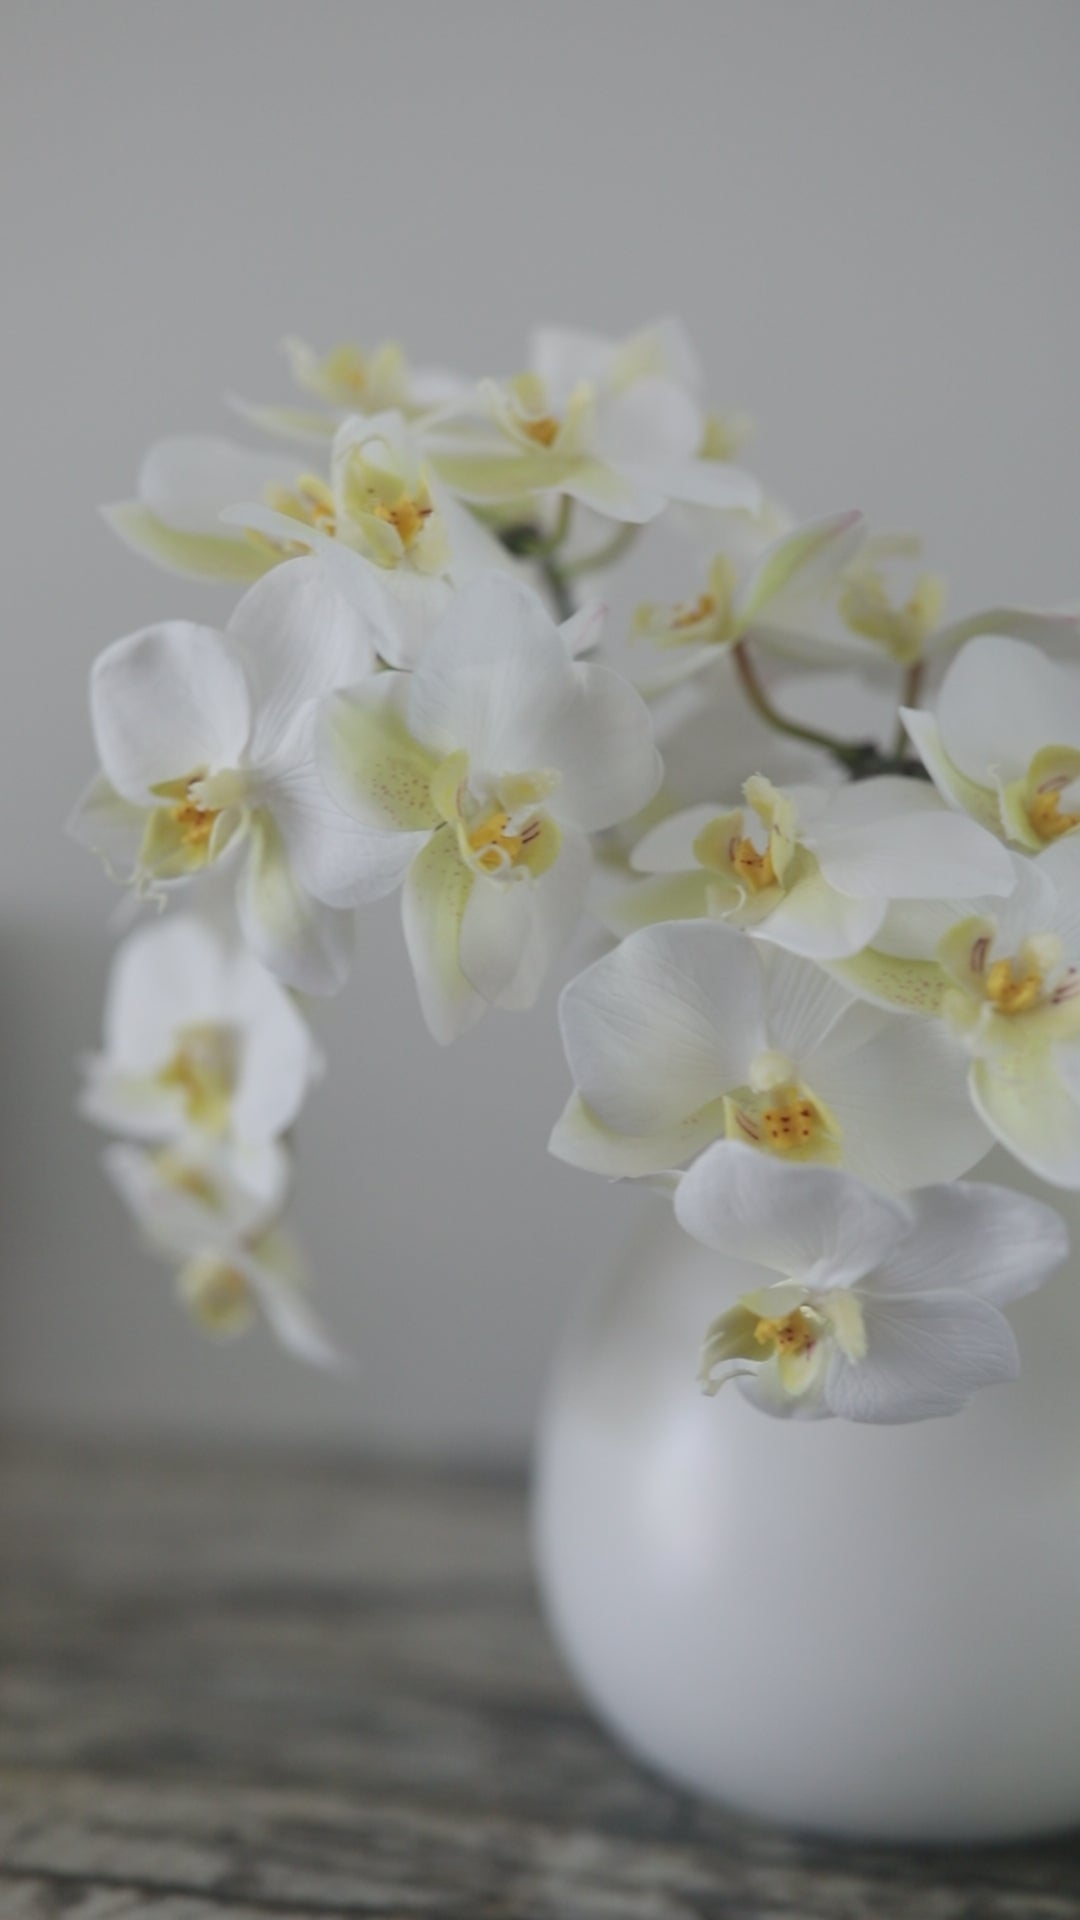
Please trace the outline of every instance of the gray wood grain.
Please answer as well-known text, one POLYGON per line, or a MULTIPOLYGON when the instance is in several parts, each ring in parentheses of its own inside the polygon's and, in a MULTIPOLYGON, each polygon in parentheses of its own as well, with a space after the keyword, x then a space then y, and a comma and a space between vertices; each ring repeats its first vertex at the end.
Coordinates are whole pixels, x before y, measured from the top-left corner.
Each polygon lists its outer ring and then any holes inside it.
POLYGON ((980 1852, 906 1853, 805 1842, 678 1795, 614 1750, 582 1709, 537 1619, 518 1488, 488 1480, 349 1466, 137 1457, 130 1452, 64 1453, 7 1446, 0 1470, 0 1913, 8 1920, 320 1920, 343 1915, 460 1920, 1080 1920, 1080 1842, 980 1852))

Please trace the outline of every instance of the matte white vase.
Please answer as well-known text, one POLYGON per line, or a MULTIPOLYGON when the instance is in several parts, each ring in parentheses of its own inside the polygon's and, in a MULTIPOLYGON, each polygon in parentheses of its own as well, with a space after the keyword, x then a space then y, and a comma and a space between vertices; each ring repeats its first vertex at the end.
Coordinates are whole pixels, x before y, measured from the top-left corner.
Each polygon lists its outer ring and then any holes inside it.
MULTIPOLYGON (((728 1298, 721 1260, 684 1236, 659 1199, 620 1267, 578 1313, 555 1372, 539 1434, 534 1512, 536 1560, 551 1621, 567 1658, 596 1713, 636 1754, 678 1783, 758 1816, 838 1835, 917 1841, 998 1840, 1080 1823, 1080 1198, 1045 1193, 1068 1218, 1075 1250, 1071 1267, 1011 1311, 1025 1363, 1021 1382, 985 1390, 961 1416, 900 1428, 772 1421, 729 1388, 709 1400, 694 1385, 698 1346, 707 1325, 728 1298)), ((1025 1186, 1014 1163, 995 1153, 980 1175, 1025 1186)))

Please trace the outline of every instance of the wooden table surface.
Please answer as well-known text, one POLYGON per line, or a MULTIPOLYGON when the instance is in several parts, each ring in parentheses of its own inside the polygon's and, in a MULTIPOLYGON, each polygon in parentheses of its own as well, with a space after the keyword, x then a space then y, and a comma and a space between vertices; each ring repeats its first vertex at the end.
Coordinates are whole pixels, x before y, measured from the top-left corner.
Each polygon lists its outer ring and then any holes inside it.
POLYGON ((544 1633, 531 1586, 520 1489, 509 1483, 373 1468, 45 1451, 5 1445, 0 1470, 0 1662, 0 1916, 5 1920, 321 1920, 349 1915, 394 1920, 889 1920, 1059 1920, 1080 1916, 1080 1841, 975 1853, 904 1853, 806 1842, 701 1805, 667 1788, 613 1748, 583 1710, 544 1633))

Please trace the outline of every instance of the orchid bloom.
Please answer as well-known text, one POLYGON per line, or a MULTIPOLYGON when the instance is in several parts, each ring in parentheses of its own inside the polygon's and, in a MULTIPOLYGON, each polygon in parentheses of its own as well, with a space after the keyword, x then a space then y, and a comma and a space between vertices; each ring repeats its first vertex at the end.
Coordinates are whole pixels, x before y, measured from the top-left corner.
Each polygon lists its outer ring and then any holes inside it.
POLYGON ((316 444, 330 440, 345 418, 352 415, 374 416, 392 411, 417 420, 455 399, 465 385, 461 377, 440 368, 412 368, 398 342, 386 342, 369 352, 354 342, 341 343, 323 354, 297 336, 286 336, 282 344, 295 384, 317 404, 313 407, 258 405, 235 399, 232 405, 248 422, 277 437, 316 444))
POLYGON ((942 685, 934 714, 908 708, 903 715, 910 737, 944 799, 1001 837, 1035 854, 1080 826, 1080 667, 1047 656, 1037 647, 1017 639, 988 634, 970 640, 950 666, 942 685))
POLYGON ((676 1217, 687 1232, 725 1257, 723 1272, 740 1287, 740 1299, 713 1322, 704 1341, 700 1375, 709 1394, 734 1378, 745 1398, 770 1415, 805 1419, 831 1416, 878 1424, 895 1424, 958 1413, 978 1388, 1016 1378, 1019 1352, 1001 1307, 1039 1287, 1065 1259, 1069 1245, 1063 1224, 1052 1208, 1009 1189, 965 1183, 930 1187, 903 1200, 884 1196, 843 1172, 817 1167, 784 1168, 744 1146, 724 1143, 709 1149, 682 1180, 675 1198, 676 1217))
POLYGON ((480 577, 456 595, 412 674, 378 674, 326 702, 320 727, 319 762, 329 792, 355 817, 368 866, 335 897, 343 906, 377 898, 404 882, 403 910, 406 939, 427 1024, 437 1039, 446 1042, 473 1024, 490 1004, 515 1009, 532 1005, 551 960, 581 914, 589 869, 588 835, 636 812, 654 793, 661 773, 647 708, 630 684, 612 671, 574 659, 567 634, 556 627, 531 589, 503 574, 480 577))
POLYGON ((1017 860, 1018 885, 1007 901, 956 923, 938 944, 937 957, 949 984, 941 1012, 970 1055, 969 1085, 973 1105, 996 1138, 1025 1165, 1053 1185, 1080 1190, 1080 840, 1061 840, 1035 863, 1017 860))
POLYGON ((104 1169, 154 1253, 178 1266, 177 1287, 180 1299, 202 1331, 222 1338, 243 1332, 260 1313, 281 1346, 297 1357, 324 1368, 340 1368, 343 1359, 308 1302, 308 1280, 298 1254, 277 1221, 287 1182, 287 1156, 281 1153, 278 1178, 271 1189, 255 1193, 237 1177, 236 1158, 206 1144, 149 1149, 115 1142, 103 1154, 104 1169))
POLYGON ((91 676, 91 715, 102 770, 71 821, 75 836, 104 854, 143 890, 187 882, 227 858, 237 872, 237 908, 246 944, 286 983, 314 993, 336 991, 348 972, 353 930, 350 915, 324 903, 352 876, 363 838, 325 791, 314 767, 312 738, 317 703, 336 687, 354 682, 372 663, 366 623, 333 586, 317 559, 287 562, 248 591, 223 632, 184 622, 165 623, 116 642, 96 660, 91 676))
POLYGON ((302 465, 285 453, 261 454, 211 436, 178 436, 161 440, 150 449, 139 472, 136 499, 105 507, 105 518, 127 545, 170 570, 208 580, 251 581, 284 560, 315 551, 356 553, 377 570, 385 586, 416 607, 415 618, 429 621, 447 604, 452 588, 480 569, 510 565, 495 536, 434 477, 410 428, 400 414, 388 413, 371 418, 351 417, 337 430, 325 468, 302 465))
POLYGON ((666 653, 667 663, 661 684, 673 684, 710 666, 742 639, 779 631, 786 624, 799 631, 811 625, 817 609, 866 540, 864 519, 858 512, 846 512, 785 529, 764 548, 733 528, 729 549, 717 554, 710 564, 703 589, 695 599, 667 607, 647 602, 638 608, 632 631, 666 653))
POLYGON ((323 1063, 308 1028, 290 996, 248 952, 201 919, 179 914, 132 930, 117 952, 110 976, 104 1020, 104 1051, 87 1061, 80 1110, 99 1125, 144 1140, 178 1143, 195 1137, 226 1144, 245 1156, 256 1155, 290 1129, 323 1063))
POLYGON ((545 328, 534 335, 530 370, 508 381, 489 381, 424 424, 424 441, 439 475, 462 498, 491 505, 558 493, 620 522, 641 523, 655 519, 672 500, 723 508, 756 507, 761 499, 758 484, 730 462, 701 454, 707 444, 706 422, 694 394, 696 366, 681 327, 664 321, 618 343, 584 332, 545 328))
POLYGON ((378 650, 390 665, 413 666, 434 623, 449 604, 453 590, 482 571, 513 567, 494 535, 435 478, 401 415, 386 414, 371 419, 351 418, 340 427, 332 446, 329 482, 310 474, 299 481, 295 491, 271 490, 264 504, 231 505, 224 514, 224 522, 247 528, 255 540, 268 544, 281 557, 304 550, 320 551, 343 592, 378 618, 371 589, 372 579, 397 605, 398 640, 392 651, 378 650))
POLYGON ((898 1017, 856 1002, 846 990, 807 961, 764 946, 721 924, 699 920, 667 923, 637 931, 566 986, 560 1000, 561 1034, 576 1089, 554 1130, 549 1147, 556 1156, 582 1168, 615 1177, 653 1175, 685 1165, 716 1139, 741 1140, 790 1164, 811 1161, 843 1166, 883 1188, 901 1189, 963 1174, 986 1152, 990 1138, 967 1099, 963 1059, 949 1036, 934 1023, 898 1017))
POLYGON ((1014 883, 1012 863, 1000 844, 973 822, 950 815, 934 791, 921 781, 885 776, 832 790, 794 787, 782 792, 759 774, 745 782, 746 810, 698 806, 670 817, 648 833, 631 855, 632 868, 649 876, 618 896, 605 917, 608 925, 620 932, 660 920, 705 915, 723 920, 808 959, 827 961, 859 953, 880 932, 891 902, 900 899, 949 899, 1010 892, 1014 883))

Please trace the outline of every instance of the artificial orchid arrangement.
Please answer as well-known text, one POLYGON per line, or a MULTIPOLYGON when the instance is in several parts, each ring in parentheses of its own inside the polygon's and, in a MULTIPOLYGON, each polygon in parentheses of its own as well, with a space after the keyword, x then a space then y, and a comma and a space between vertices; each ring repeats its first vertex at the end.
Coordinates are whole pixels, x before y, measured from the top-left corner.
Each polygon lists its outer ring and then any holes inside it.
POLYGON ((1042 1283, 1066 1257, 1066 1233, 1054 1209, 1017 1191, 964 1180, 996 1140, 1051 1187, 1080 1190, 1080 619, 1070 613, 997 607, 945 623, 943 582, 921 568, 918 541, 869 528, 855 511, 801 523, 737 461, 749 423, 704 411, 695 356, 680 326, 667 320, 615 343, 579 331, 539 331, 524 373, 478 382, 410 366, 399 346, 286 347, 299 402, 235 407, 271 450, 195 435, 162 440, 146 455, 133 498, 104 510, 126 544, 173 572, 245 588, 224 630, 172 619, 117 640, 93 663, 89 705, 99 765, 71 827, 147 908, 120 944, 108 988, 102 1052, 85 1062, 81 1110, 112 1135, 104 1168, 147 1240, 177 1271, 179 1296, 207 1332, 230 1335, 261 1317, 288 1349, 319 1365, 341 1363, 284 1222, 294 1121, 323 1068, 305 1005, 347 985, 360 907, 397 890, 422 1016, 437 1042, 452 1042, 493 1009, 525 1011, 587 915, 606 950, 563 989, 559 1017, 573 1088, 550 1149, 575 1167, 662 1190, 683 1230, 717 1252, 717 1318, 702 1330, 701 1381, 710 1394, 727 1380, 769 1415, 897 1423, 957 1412, 978 1387, 1015 1377, 1019 1351, 1002 1308, 1042 1283), (659 522, 683 543, 686 599, 637 610, 631 670, 599 662, 603 608, 578 594, 659 522))

